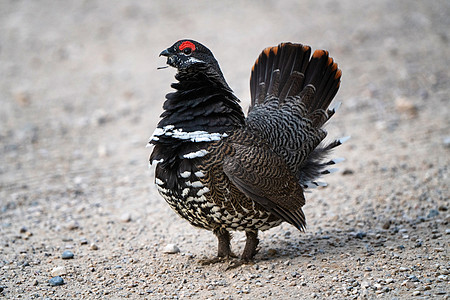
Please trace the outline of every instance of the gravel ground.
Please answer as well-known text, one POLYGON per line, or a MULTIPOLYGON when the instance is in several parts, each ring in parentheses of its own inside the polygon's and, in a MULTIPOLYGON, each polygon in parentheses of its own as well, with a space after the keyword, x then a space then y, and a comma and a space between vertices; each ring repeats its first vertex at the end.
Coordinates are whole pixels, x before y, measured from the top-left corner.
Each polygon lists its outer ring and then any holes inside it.
MULTIPOLYGON (((258 2, 220 1, 14 1, 4 0, 0 5, 0 296, 10 299, 102 299, 106 298, 199 299, 376 299, 449 299, 449 252, 450 223, 449 182, 450 140, 449 99, 450 93, 449 56, 450 1, 303 1, 264 1, 258 2), (300 233, 287 223, 261 234, 260 250, 252 264, 226 271, 227 264, 201 265, 198 260, 216 255, 216 239, 210 232, 195 229, 172 212, 155 190, 153 172, 147 168, 148 149, 144 147, 157 123, 163 101, 175 73, 173 69, 155 70, 166 62, 157 55, 179 38, 193 38, 205 44, 215 53, 230 84, 247 108, 249 95, 248 83, 251 65, 263 48, 284 41, 300 42, 329 50, 343 71, 343 81, 336 99, 344 104, 327 126, 330 138, 352 135, 352 139, 335 151, 336 157, 346 157, 340 172, 326 177, 329 186, 308 193, 305 211, 309 225, 306 233, 300 233)), ((237 253, 243 250, 244 234, 235 233, 232 246, 237 253)))

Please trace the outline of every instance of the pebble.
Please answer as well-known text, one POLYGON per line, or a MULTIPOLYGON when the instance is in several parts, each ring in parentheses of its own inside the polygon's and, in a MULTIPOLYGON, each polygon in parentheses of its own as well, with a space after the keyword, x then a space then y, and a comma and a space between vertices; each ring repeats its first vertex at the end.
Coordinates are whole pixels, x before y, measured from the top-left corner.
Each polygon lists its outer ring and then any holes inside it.
POLYGON ((80 228, 80 226, 78 222, 76 221, 72 221, 70 222, 66 225, 66 226, 68 230, 75 230, 80 228))
POLYGON ((271 256, 275 256, 277 254, 277 250, 272 248, 268 249, 268 255, 271 256))
POLYGON ((431 209, 428 214, 427 217, 428 218, 433 218, 439 215, 439 211, 435 209, 431 209))
POLYGON ((51 272, 52 276, 56 276, 65 275, 67 274, 67 271, 65 267, 63 266, 58 266, 60 267, 55 267, 51 272))
POLYGON ((74 253, 68 250, 67 250, 63 252, 61 256, 62 259, 70 259, 74 258, 74 253))
POLYGON ((448 275, 440 275, 436 278, 438 278, 438 280, 444 281, 448 281, 448 275))
POLYGON ((450 147, 450 136, 448 136, 443 139, 443 143, 445 147, 450 147))
POLYGON ((164 247, 163 252, 163 253, 172 254, 179 253, 180 251, 180 249, 174 244, 168 244, 164 247))
POLYGON ((56 276, 54 277, 49 280, 49 284, 52 286, 56 286, 63 285, 64 283, 64 282, 63 278, 59 276, 56 276))
POLYGON ((401 113, 403 113, 407 114, 411 117, 416 117, 418 112, 418 109, 416 105, 410 100, 404 97, 398 97, 395 101, 395 105, 397 110, 401 113))
POLYGON ((126 223, 131 221, 132 219, 131 214, 127 212, 125 213, 123 213, 120 218, 120 221, 126 223))
POLYGON ((93 242, 90 246, 91 249, 94 250, 98 250, 99 249, 97 245, 94 243, 93 242))
POLYGON ((355 236, 355 237, 359 239, 363 239, 366 235, 366 233, 364 232, 357 232, 355 236))

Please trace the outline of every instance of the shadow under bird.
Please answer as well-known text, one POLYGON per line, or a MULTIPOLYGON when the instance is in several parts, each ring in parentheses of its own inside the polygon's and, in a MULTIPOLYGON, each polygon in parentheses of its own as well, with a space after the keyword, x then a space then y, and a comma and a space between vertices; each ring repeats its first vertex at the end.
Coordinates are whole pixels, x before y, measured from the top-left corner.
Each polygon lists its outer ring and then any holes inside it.
POLYGON ((189 221, 192 225, 212 231, 218 238, 218 259, 235 257, 230 248, 231 231, 246 231, 246 244, 241 257, 243 261, 251 260, 257 252, 259 230, 267 230, 287 221, 301 231, 307 226, 302 208, 305 203, 304 190, 323 184, 316 181, 320 176, 334 171, 325 169, 343 159, 325 160, 328 153, 348 138, 343 138, 327 143, 322 142, 327 134, 322 127, 334 115, 336 108, 328 108, 339 88, 341 72, 327 51, 317 50, 311 55, 311 47, 302 44, 284 43, 263 50, 252 68, 250 82, 251 104, 246 118, 237 98, 226 82, 216 59, 208 48, 193 40, 180 40, 159 55, 167 57, 167 64, 177 69, 176 80, 171 86, 175 91, 166 95, 160 122, 150 139, 149 144, 154 146, 150 159, 150 164, 156 164, 155 182, 159 192, 171 207, 183 218, 189 221))

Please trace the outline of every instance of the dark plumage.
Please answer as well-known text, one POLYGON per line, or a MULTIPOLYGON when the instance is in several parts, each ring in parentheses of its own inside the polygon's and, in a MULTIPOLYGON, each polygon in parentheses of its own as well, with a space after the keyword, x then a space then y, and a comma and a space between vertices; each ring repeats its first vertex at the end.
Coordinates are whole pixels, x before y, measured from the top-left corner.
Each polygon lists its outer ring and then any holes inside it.
POLYGON ((148 143, 155 145, 149 161, 156 164, 155 177, 159 192, 174 210, 193 225, 213 231, 219 237, 218 257, 232 256, 229 230, 246 231, 247 241, 242 257, 246 261, 256 254, 258 230, 266 230, 286 221, 300 230, 304 230, 306 223, 302 207, 305 203, 304 188, 321 185, 314 180, 330 171, 324 169, 338 160, 323 161, 329 151, 344 141, 339 139, 327 145, 321 144, 327 133, 321 128, 336 111, 328 108, 339 87, 341 72, 325 50, 316 50, 312 56, 310 47, 299 44, 283 43, 275 47, 266 48, 258 58, 252 69, 250 82, 251 94, 251 105, 246 119, 236 97, 226 82, 218 64, 211 51, 201 44, 192 40, 181 40, 162 52, 169 65, 178 69, 176 76, 177 82, 172 84, 175 92, 167 94, 161 121, 148 143))

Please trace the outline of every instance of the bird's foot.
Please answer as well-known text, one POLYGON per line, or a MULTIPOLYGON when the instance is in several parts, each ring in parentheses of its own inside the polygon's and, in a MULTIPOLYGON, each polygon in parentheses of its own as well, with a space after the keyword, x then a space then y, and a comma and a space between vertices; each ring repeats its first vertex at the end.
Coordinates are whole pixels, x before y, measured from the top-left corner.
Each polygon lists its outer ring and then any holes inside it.
POLYGON ((229 261, 235 260, 237 257, 234 253, 230 252, 228 255, 224 256, 218 256, 211 259, 202 259, 199 261, 201 265, 209 265, 219 263, 223 263, 229 261))
POLYGON ((229 261, 229 265, 227 266, 226 271, 234 269, 239 267, 243 265, 248 265, 253 264, 255 263, 251 260, 243 259, 234 259, 229 261))

